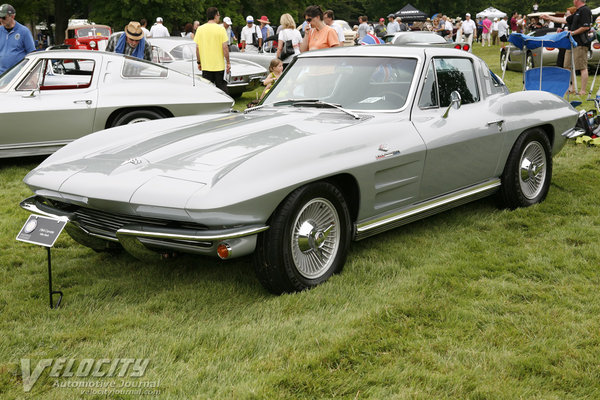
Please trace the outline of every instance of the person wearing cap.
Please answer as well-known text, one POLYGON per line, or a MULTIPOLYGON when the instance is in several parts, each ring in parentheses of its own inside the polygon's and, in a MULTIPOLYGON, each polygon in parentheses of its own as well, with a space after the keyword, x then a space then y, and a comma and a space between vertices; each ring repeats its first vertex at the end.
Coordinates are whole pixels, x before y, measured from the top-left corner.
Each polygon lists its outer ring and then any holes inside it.
POLYGON ((382 38, 383 37, 387 34, 387 31, 384 18, 380 18, 378 23, 374 28, 374 34, 378 37, 382 38))
POLYGON ((198 69, 202 71, 202 77, 214 83, 218 88, 227 93, 227 83, 224 79, 224 73, 230 74, 231 66, 229 55, 228 37, 225 28, 219 24, 220 14, 216 7, 209 7, 207 10, 207 22, 199 27, 196 31, 194 39, 196 43, 196 50, 198 69))
POLYGON ((471 18, 470 12, 465 14, 465 19, 462 23, 462 33, 466 41, 469 45, 469 51, 470 53, 474 37, 475 39, 477 35, 477 27, 475 23, 471 18))
POLYGON ((388 21, 387 27, 386 28, 387 34, 393 34, 400 31, 400 27, 399 23, 395 20, 395 15, 390 13, 387 17, 388 21))
POLYGON ((335 18, 334 17, 334 13, 332 10, 328 10, 324 12, 323 17, 323 22, 328 26, 332 28, 336 31, 340 45, 342 45, 345 41, 345 35, 343 29, 340 25, 334 23, 335 18))
POLYGON ((132 21, 124 28, 124 32, 113 35, 108 41, 106 49, 107 52, 113 52, 138 58, 152 61, 152 47, 145 38, 140 22, 132 21))
POLYGON ((258 26, 254 25, 254 21, 253 17, 249 15, 246 19, 247 24, 242 30, 240 36, 240 42, 242 45, 241 51, 244 52, 246 51, 251 52, 258 52, 262 48, 263 38, 262 33, 258 26))
POLYGON ((0 18, 2 26, 0 28, 0 75, 21 61, 29 53, 35 51, 35 44, 31 32, 24 26, 15 20, 16 12, 13 6, 4 3, 0 7, 0 18))
POLYGON ((157 17, 156 20, 155 24, 151 27, 150 31, 151 37, 155 38, 162 37, 169 37, 170 35, 168 30, 163 24, 163 18, 161 17, 157 17))
POLYGON ((223 20, 223 26, 226 31, 228 38, 228 45, 230 45, 237 41, 237 38, 236 38, 232 28, 232 22, 230 18, 226 16, 223 20))
POLYGON ((498 43, 498 37, 499 25, 499 21, 497 17, 495 17, 493 21, 492 26, 491 37, 492 45, 496 46, 498 43))
POLYGON ((300 47, 301 52, 339 46, 340 44, 336 31, 332 28, 326 25, 323 21, 323 12, 320 6, 314 5, 306 8, 304 15, 305 15, 310 28, 307 27, 306 32, 300 47))

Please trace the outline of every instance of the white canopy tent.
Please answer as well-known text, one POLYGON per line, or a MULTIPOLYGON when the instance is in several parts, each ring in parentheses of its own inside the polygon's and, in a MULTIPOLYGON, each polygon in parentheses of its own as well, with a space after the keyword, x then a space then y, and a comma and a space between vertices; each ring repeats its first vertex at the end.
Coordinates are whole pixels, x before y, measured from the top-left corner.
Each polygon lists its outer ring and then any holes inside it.
POLYGON ((491 19, 496 18, 502 18, 506 16, 507 14, 493 7, 490 7, 476 14, 477 19, 478 18, 483 18, 487 16, 487 17, 491 19))
POLYGON ((600 7, 596 8, 591 10, 593 16, 594 15, 599 15, 600 13, 600 7))

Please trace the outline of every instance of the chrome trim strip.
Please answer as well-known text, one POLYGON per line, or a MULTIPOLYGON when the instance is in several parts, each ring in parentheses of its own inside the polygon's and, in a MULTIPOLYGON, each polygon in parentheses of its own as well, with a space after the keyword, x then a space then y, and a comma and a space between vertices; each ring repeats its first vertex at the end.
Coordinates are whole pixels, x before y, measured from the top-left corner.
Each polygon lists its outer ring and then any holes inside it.
POLYGON ((442 197, 433 199, 393 214, 377 218, 374 220, 364 222, 356 225, 357 238, 366 237, 367 232, 417 215, 426 213, 431 210, 471 197, 484 192, 493 190, 501 185, 501 180, 497 178, 496 179, 452 193, 442 197))
POLYGON ((68 144, 74 140, 59 140, 57 141, 31 142, 19 143, 7 145, 0 145, 0 150, 8 150, 28 148, 50 147, 55 146, 64 146, 68 144))
POLYGON ((143 237, 159 239, 184 240, 195 241, 215 241, 238 238, 257 234, 267 230, 270 226, 252 226, 250 227, 237 228, 217 231, 196 231, 199 233, 192 235, 172 233, 164 231, 162 232, 158 229, 151 231, 147 231, 139 229, 122 228, 117 231, 117 236, 123 235, 128 236, 143 237))
MULTIPOLYGON (((198 231, 188 230, 195 234, 188 234, 176 233, 176 229, 161 229, 157 227, 146 227, 142 225, 129 225, 129 228, 125 227, 116 231, 117 237, 120 235, 125 236, 143 237, 159 239, 185 240, 194 241, 215 241, 239 238, 258 234, 269 229, 269 226, 263 225, 256 225, 230 229, 198 231)), ((73 218, 73 214, 69 213, 62 214, 44 210, 37 205, 37 195, 23 200, 20 204, 21 207, 28 211, 55 218, 64 218, 70 223, 76 226, 88 235, 112 241, 118 241, 114 238, 99 234, 91 232, 84 228, 73 218)), ((186 231, 182 229, 179 231, 186 231)))
POLYGON ((562 133, 562 137, 563 136, 569 139, 575 138, 579 136, 583 135, 586 133, 583 129, 577 128, 570 128, 570 129, 562 133))

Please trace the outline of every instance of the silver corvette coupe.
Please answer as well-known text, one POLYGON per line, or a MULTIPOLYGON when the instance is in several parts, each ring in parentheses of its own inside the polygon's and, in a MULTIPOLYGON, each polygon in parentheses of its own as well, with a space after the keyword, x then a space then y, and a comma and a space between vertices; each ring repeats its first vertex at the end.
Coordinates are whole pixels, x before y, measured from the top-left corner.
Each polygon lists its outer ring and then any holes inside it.
POLYGON ((78 242, 99 251, 120 246, 137 257, 158 259, 161 253, 188 252, 228 259, 254 253, 256 274, 266 288, 275 293, 297 291, 315 286, 343 268, 351 240, 359 240, 487 195, 497 194, 506 207, 514 208, 542 202, 549 190, 552 173, 552 156, 561 150, 579 115, 564 99, 542 91, 509 93, 503 82, 490 72, 486 64, 473 54, 452 49, 385 46, 360 46, 305 52, 293 62, 259 106, 242 113, 153 121, 132 127, 120 127, 86 136, 56 152, 23 179, 35 194, 20 204, 31 212, 68 218, 68 233, 78 242))
MULTIPOLYGON (((202 72, 197 69, 196 56, 196 45, 194 41, 186 38, 172 37, 166 38, 150 38, 149 40, 153 47, 153 61, 179 72, 191 75, 192 73, 200 76, 202 72)), ((260 86, 268 74, 268 67, 266 68, 249 60, 231 58, 231 73, 226 77, 228 94, 233 97, 239 97, 246 91, 250 91, 255 89, 260 86)))
POLYGON ((161 118, 209 113, 228 112, 233 104, 233 100, 210 84, 196 81, 195 86, 190 77, 151 63, 113 53, 79 50, 53 50, 32 53, 0 77, 0 117, 4 128, 0 136, 0 158, 30 155, 49 154, 73 140, 93 132, 110 127, 161 118))

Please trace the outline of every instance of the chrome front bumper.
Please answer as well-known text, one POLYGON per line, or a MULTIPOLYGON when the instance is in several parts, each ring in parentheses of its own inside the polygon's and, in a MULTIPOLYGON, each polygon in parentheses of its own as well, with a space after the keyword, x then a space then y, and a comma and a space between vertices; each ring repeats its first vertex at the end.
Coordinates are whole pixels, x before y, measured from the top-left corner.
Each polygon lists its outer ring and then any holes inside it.
POLYGON ((45 199, 40 196, 34 196, 21 201, 20 206, 27 211, 46 216, 67 218, 68 222, 65 229, 73 239, 81 244, 96 250, 103 250, 114 246, 118 243, 129 252, 135 256, 142 259, 155 258, 163 250, 178 251, 213 256, 217 256, 217 246, 222 243, 226 244, 231 250, 230 258, 240 257, 252 253, 256 246, 257 235, 270 227, 263 225, 256 225, 216 230, 202 230, 144 225, 143 223, 127 224, 119 228, 114 232, 114 236, 91 231, 73 213, 58 209, 45 203, 45 199))

